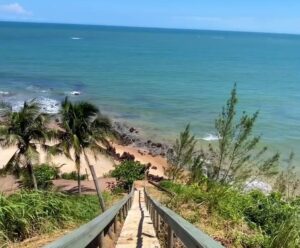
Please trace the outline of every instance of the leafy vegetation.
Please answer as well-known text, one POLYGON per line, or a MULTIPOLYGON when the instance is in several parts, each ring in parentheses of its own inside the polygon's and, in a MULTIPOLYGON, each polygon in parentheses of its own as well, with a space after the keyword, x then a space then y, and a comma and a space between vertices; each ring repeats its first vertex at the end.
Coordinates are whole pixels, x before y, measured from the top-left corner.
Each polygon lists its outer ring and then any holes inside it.
POLYGON ((168 177, 169 178, 174 181, 181 179, 183 179, 184 174, 184 170, 192 163, 194 154, 195 152, 195 148, 196 142, 195 137, 190 134, 190 125, 187 125, 184 131, 180 133, 180 136, 176 141, 173 147, 169 150, 167 155, 169 167, 165 169, 165 173, 168 177))
MULTIPOLYGON (((56 193, 48 191, 22 191, 11 196, 7 196, 0 195, 0 243, 12 241, 19 241, 33 236, 39 234, 52 231, 52 230, 65 227, 74 224, 78 224, 89 221, 96 216, 99 212, 98 200, 96 196, 71 196, 60 193, 56 193)), ((111 196, 105 192, 104 197, 106 201, 111 201, 111 196)))
POLYGON ((300 185, 300 180, 296 172, 295 171, 296 168, 293 164, 294 153, 292 152, 289 157, 287 161, 287 165, 285 170, 282 171, 277 178, 275 185, 276 190, 282 194, 288 199, 294 198, 298 189, 299 189, 300 185))
POLYGON ((146 167, 140 163, 135 161, 123 161, 120 165, 116 166, 116 168, 111 172, 111 176, 124 183, 124 185, 127 189, 132 185, 134 181, 144 179, 146 167))
POLYGON ((3 147, 17 146, 17 150, 16 151, 6 165, 5 170, 19 175, 22 167, 26 168, 32 181, 32 184, 37 191, 38 187, 33 169, 33 164, 38 162, 39 158, 39 154, 36 142, 44 144, 51 134, 47 128, 48 119, 46 115, 40 113, 39 105, 36 102, 33 101, 29 102, 25 102, 23 106, 19 112, 13 112, 10 108, 6 108, 4 112, 1 111, 4 115, 0 124, 0 145, 3 147))
MULTIPOLYGON (((78 180, 78 173, 75 171, 73 171, 69 173, 62 173, 61 176, 62 179, 71 180, 78 180)), ((85 174, 81 174, 80 176, 80 180, 85 180, 87 179, 87 175, 85 174)))
POLYGON ((92 151, 95 158, 97 159, 99 153, 105 153, 105 147, 109 147, 109 143, 107 139, 108 136, 113 134, 110 120, 101 114, 98 108, 93 104, 86 102, 71 103, 67 98, 61 103, 61 109, 60 113, 63 121, 60 124, 61 129, 57 131, 56 137, 60 142, 51 149, 55 153, 62 153, 72 160, 71 151, 72 150, 75 161, 76 168, 78 176, 77 178, 78 186, 78 193, 81 194, 81 160, 83 156, 90 169, 92 174, 102 210, 104 210, 105 206, 101 194, 96 176, 93 172, 94 168, 91 164, 87 155, 87 150, 92 151))
POLYGON ((243 112, 239 120, 236 120, 236 108, 238 101, 237 96, 236 85, 235 85, 225 107, 223 107, 222 112, 215 122, 216 133, 218 134, 218 144, 216 148, 210 145, 209 153, 207 158, 210 162, 210 166, 208 166, 208 171, 207 176, 215 181, 218 181, 222 183, 242 182, 250 178, 267 177, 276 175, 277 171, 276 168, 279 157, 278 153, 274 154, 271 158, 264 158, 268 147, 258 148, 261 137, 253 135, 253 130, 258 116, 258 112, 256 112, 252 115, 243 112))
MULTIPOLYGON (((42 165, 35 166, 33 169, 36 179, 37 185, 39 189, 49 189, 52 185, 52 180, 59 178, 59 168, 58 168, 53 165, 45 164, 40 164, 42 165)), ((22 172, 22 181, 23 185, 27 188, 32 188, 32 181, 31 179, 26 172, 22 172)))
MULTIPOLYGON (((280 225, 276 235, 274 239, 273 239, 271 243, 271 247, 299 247, 300 245, 300 212, 299 207, 298 209, 293 212, 293 213, 289 215, 289 218, 285 219, 285 221, 280 225)), ((299 203, 298 206, 300 205, 299 203)))

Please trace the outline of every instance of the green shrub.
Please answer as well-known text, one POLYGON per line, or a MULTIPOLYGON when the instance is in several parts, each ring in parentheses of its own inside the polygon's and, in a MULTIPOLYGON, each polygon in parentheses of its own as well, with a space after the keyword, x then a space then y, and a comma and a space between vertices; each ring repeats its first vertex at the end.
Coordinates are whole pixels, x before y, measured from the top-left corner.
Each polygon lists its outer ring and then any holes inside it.
POLYGON ((111 176, 117 178, 117 180, 124 182, 124 184, 125 188, 131 187, 129 186, 136 180, 142 180, 144 177, 145 170, 145 166, 138 162, 132 161, 124 161, 119 165, 111 172, 111 176))
MULTIPOLYGON (((62 173, 61 176, 62 179, 71 180, 77 180, 78 178, 78 173, 75 171, 73 171, 69 173, 62 173)), ((80 176, 80 180, 85 180, 87 179, 87 175, 85 174, 81 174, 80 176)))
MULTIPOLYGON (((59 176, 59 170, 57 167, 46 164, 42 164, 34 167, 34 172, 37 182, 38 188, 41 189, 46 189, 52 186, 52 180, 57 179, 59 176)), ((27 170, 23 170, 22 173, 22 181, 23 185, 27 188, 32 188, 33 184, 31 178, 28 173, 27 170)))
POLYGON ((254 191, 249 194, 250 198, 249 205, 244 210, 244 215, 247 221, 253 223, 261 228, 265 233, 271 237, 275 235, 281 224, 285 222, 293 212, 293 209, 290 204, 286 202, 282 199, 280 194, 273 193, 269 196, 265 196, 262 192, 258 191, 254 191))
MULTIPOLYGON (((51 231, 58 228, 63 228, 70 224, 80 224, 90 220, 96 216, 99 212, 99 207, 98 198, 95 196, 70 196, 65 194, 46 191, 22 191, 18 193, 7 197, 0 194, 0 239, 14 241, 19 241, 35 235, 51 231)), ((105 201, 109 197, 106 192, 104 195, 105 201)))
POLYGON ((269 247, 269 245, 268 245, 270 242, 268 237, 259 232, 255 235, 250 235, 252 236, 244 235, 246 234, 241 235, 240 240, 239 240, 242 247, 249 248, 256 248, 269 247))
POLYGON ((274 248, 279 248, 283 247, 288 248, 300 247, 300 208, 296 209, 295 209, 294 213, 291 214, 280 226, 273 240, 272 239, 271 247, 274 248))

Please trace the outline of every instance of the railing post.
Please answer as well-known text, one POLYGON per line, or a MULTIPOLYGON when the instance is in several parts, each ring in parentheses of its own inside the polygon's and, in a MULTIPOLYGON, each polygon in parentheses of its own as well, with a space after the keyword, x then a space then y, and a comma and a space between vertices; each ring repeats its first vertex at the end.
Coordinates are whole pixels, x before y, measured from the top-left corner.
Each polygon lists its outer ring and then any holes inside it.
POLYGON ((155 208, 153 203, 152 206, 152 218, 153 224, 155 221, 155 217, 154 219, 155 215, 155 208))
POLYGON ((174 246, 174 242, 173 231, 170 225, 168 225, 168 229, 167 244, 167 248, 173 248, 174 246))
POLYGON ((146 192, 145 195, 145 200, 146 198, 145 204, 148 211, 149 209, 149 201, 146 195, 146 192))
POLYGON ((153 219, 152 217, 153 221, 153 225, 155 229, 156 227, 156 210, 157 209, 153 208, 153 219))
POLYGON ((157 209, 155 212, 155 229, 158 230, 159 222, 159 216, 158 218, 159 215, 157 209))
POLYGON ((115 216, 113 225, 114 229, 114 233, 117 233, 117 216, 115 216))
POLYGON ((149 214, 152 221, 152 204, 150 202, 149 207, 149 214))
POLYGON ((159 232, 160 231, 160 227, 161 219, 160 215, 157 213, 157 231, 159 232))
POLYGON ((109 224, 108 229, 108 233, 112 240, 114 237, 114 221, 113 221, 109 224))
POLYGON ((119 212, 119 219, 122 224, 123 218, 122 213, 122 209, 120 209, 119 212))
POLYGON ((124 205, 121 210, 122 216, 122 223, 124 221, 126 217, 125 216, 125 210, 124 205))
POLYGON ((104 232, 103 230, 100 234, 99 240, 100 238, 99 243, 100 248, 104 248, 104 232))

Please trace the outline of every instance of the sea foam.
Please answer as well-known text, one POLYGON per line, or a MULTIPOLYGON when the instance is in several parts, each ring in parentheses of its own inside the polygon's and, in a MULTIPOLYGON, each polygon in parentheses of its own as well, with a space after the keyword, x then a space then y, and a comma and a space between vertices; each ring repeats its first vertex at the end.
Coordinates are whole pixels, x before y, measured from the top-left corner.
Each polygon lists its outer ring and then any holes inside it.
POLYGON ((10 95, 10 92, 6 91, 0 91, 0 96, 6 96, 10 95))
POLYGON ((79 91, 71 91, 70 94, 73 95, 81 95, 81 92, 79 91))
POLYGON ((219 137, 216 135, 212 134, 208 134, 208 135, 200 139, 207 141, 214 141, 219 140, 219 137))
MULTIPOLYGON (((58 100, 57 102, 57 100, 44 97, 38 97, 40 98, 36 98, 35 100, 39 105, 41 109, 41 112, 51 114, 57 114, 59 111, 60 105, 58 100)), ((12 110, 15 111, 19 111, 23 106, 24 105, 24 101, 15 101, 12 107, 12 110)))

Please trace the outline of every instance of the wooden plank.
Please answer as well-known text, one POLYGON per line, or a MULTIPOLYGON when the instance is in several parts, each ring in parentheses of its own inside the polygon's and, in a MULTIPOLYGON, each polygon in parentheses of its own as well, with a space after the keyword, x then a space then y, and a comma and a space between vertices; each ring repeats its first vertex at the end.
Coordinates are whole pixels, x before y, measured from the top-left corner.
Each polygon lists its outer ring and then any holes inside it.
POLYGON ((81 248, 85 247, 95 239, 99 234, 103 232, 106 227, 112 222, 115 217, 133 195, 134 191, 134 186, 131 192, 120 201, 116 204, 107 210, 102 214, 86 224, 80 227, 74 231, 51 243, 43 247, 45 248, 81 248))
POLYGON ((208 235, 203 232, 174 212, 153 199, 148 195, 146 191, 145 192, 146 196, 151 203, 152 207, 156 209, 156 210, 160 216, 167 224, 186 247, 193 248, 225 248, 221 244, 213 239, 208 235))

